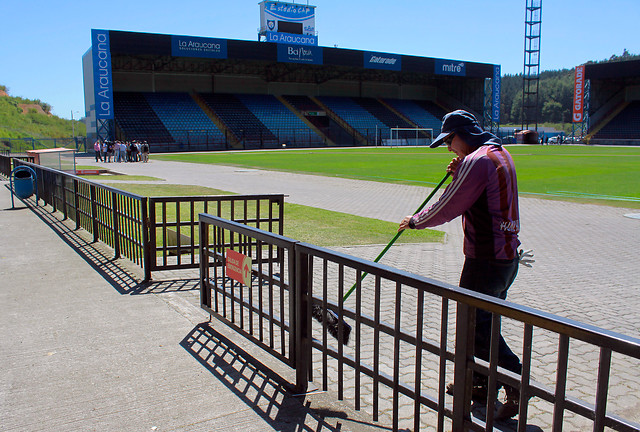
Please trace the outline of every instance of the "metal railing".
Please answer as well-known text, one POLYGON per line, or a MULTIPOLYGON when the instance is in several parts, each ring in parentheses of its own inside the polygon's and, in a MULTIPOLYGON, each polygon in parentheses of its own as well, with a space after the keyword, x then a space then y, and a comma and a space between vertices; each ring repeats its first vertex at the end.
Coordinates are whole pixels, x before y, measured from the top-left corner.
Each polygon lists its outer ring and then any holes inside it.
POLYGON ((286 364, 292 367, 296 366, 296 353, 292 348, 296 346, 293 340, 295 332, 291 327, 292 318, 296 312, 293 308, 296 304, 295 294, 292 290, 294 266, 293 241, 284 237, 214 216, 203 214, 199 216, 200 222, 200 256, 208 258, 201 260, 200 274, 201 286, 201 307, 230 326, 286 364), (238 281, 238 276, 232 277, 227 260, 230 249, 250 260, 245 270, 244 264, 234 261, 233 266, 251 282, 247 285, 238 281))
POLYGON ((316 375, 324 390, 336 390, 338 399, 351 401, 355 408, 367 411, 374 420, 394 430, 418 430, 435 427, 439 430, 491 430, 498 422, 494 417, 498 384, 520 389, 519 422, 511 421, 510 427, 520 432, 537 423, 543 429, 640 431, 640 425, 613 412, 625 412, 625 407, 610 390, 616 385, 625 385, 623 376, 636 377, 629 367, 637 367, 640 359, 640 340, 546 313, 312 245, 298 242, 207 215, 200 215, 200 231, 212 245, 200 251, 213 259, 201 264, 201 302, 205 310, 240 330, 244 335, 296 369, 296 388, 302 392, 316 375), (333 312, 353 326, 350 345, 344 345, 329 336, 326 328, 312 321, 311 309, 314 305, 333 312), (492 312, 493 320, 489 363, 473 357, 475 309, 492 312), (522 375, 516 375, 497 366, 500 328, 515 347, 523 362, 522 375), (250 258, 252 278, 242 283, 228 274, 225 261, 229 248, 250 258), (472 373, 488 375, 490 390, 485 408, 472 401, 472 373), (276 326, 281 332, 270 333, 266 341, 255 335, 265 324, 257 324, 261 319, 276 326), (283 252, 285 259, 271 260, 264 258, 264 252, 273 249, 283 252), (593 356, 592 364, 585 369, 571 360, 593 356), (272 343, 286 340, 290 343, 274 354, 270 349, 272 343), (355 283, 356 289, 345 302, 342 296, 355 283), (448 382, 454 382, 452 395, 445 394, 448 382), (361 282, 361 274, 370 274, 361 282))
POLYGON ((171 136, 174 141, 170 143, 161 142, 148 136, 121 133, 117 135, 117 139, 126 140, 136 139, 150 142, 151 152, 201 151, 226 150, 236 148, 233 144, 237 142, 242 149, 274 148, 281 148, 284 143, 288 147, 298 148, 303 147, 318 147, 326 145, 324 138, 319 136, 309 128, 281 128, 272 130, 265 130, 258 132, 253 132, 241 130, 236 135, 229 131, 222 133, 212 133, 212 131, 195 129, 171 130, 171 136))
POLYGON ((60 211, 65 219, 70 219, 76 223, 76 229, 82 228, 93 235, 93 241, 101 240, 114 250, 114 258, 125 257, 144 269, 146 275, 150 276, 148 251, 148 230, 146 226, 148 208, 147 198, 93 182, 64 172, 14 159, 14 165, 27 165, 36 171, 39 198, 52 207, 54 212, 60 211))
POLYGON ((262 195, 193 196, 177 197, 149 197, 149 227, 151 251, 151 271, 195 268, 199 267, 199 246, 198 213, 211 213, 229 220, 252 226, 283 235, 284 194, 267 194, 262 195))
POLYGON ((93 182, 71 174, 20 160, 0 156, 0 169, 8 178, 12 166, 27 165, 35 170, 39 197, 56 212, 61 212, 64 219, 75 221, 76 229, 82 228, 91 234, 94 242, 102 241, 114 250, 114 258, 125 257, 144 270, 145 280, 151 280, 152 272, 199 267, 199 242, 197 214, 201 212, 214 212, 229 219, 282 234, 284 214, 284 194, 207 196, 191 197, 145 197, 93 182))
POLYGON ((10 153, 24 153, 28 150, 35 150, 57 148, 65 148, 74 149, 79 152, 87 152, 86 141, 86 137, 82 136, 75 136, 77 137, 55 138, 39 138, 35 137, 17 138, 0 138, 0 150, 7 151, 10 153))

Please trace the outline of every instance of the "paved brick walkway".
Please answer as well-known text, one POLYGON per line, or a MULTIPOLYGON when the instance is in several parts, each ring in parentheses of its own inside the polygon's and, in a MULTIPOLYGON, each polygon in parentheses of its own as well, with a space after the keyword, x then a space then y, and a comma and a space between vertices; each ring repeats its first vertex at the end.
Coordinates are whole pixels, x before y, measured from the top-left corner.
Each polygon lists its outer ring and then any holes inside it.
MULTIPOLYGON (((637 294, 640 287, 640 221, 623 216, 636 210, 521 197, 522 248, 534 250, 536 262, 532 269, 521 266, 518 278, 508 294, 510 301, 635 337, 640 337, 640 298, 637 294)), ((157 160, 147 164, 103 164, 119 172, 157 176, 166 179, 167 184, 197 184, 240 193, 285 193, 289 202, 397 222, 416 208, 429 193, 430 188, 220 166, 171 163, 157 160)), ((461 251, 463 236, 460 219, 439 227, 447 234, 445 244, 395 245, 383 259, 385 264, 456 285, 463 259, 461 251)), ((640 365, 614 359, 612 383, 616 384, 615 396, 609 404, 619 414, 640 419, 640 365)), ((592 402, 598 354, 575 342, 570 352, 572 373, 568 385, 578 390, 572 394, 592 402)), ((537 381, 550 385, 554 381, 557 341, 555 337, 540 331, 533 337, 537 356, 533 368, 548 369, 546 376, 534 376, 537 381)), ((381 251, 381 246, 337 248, 343 252, 372 260, 381 251)), ((514 334, 506 324, 503 333, 507 335, 514 350, 521 350, 521 334, 514 334)), ((552 419, 546 418, 538 425, 546 430, 552 419)), ((585 425, 576 420, 574 427, 581 428, 585 425)), ((534 405, 529 415, 536 414, 534 405)))
MULTIPOLYGON (((533 269, 521 267, 519 276, 509 294, 509 301, 529 306, 635 337, 640 337, 640 301, 637 294, 640 286, 640 267, 637 263, 640 250, 640 220, 623 216, 636 210, 526 198, 521 198, 522 238, 524 249, 534 249, 536 262, 533 269)), ((405 215, 411 213, 429 192, 428 188, 217 166, 163 162, 152 159, 149 164, 101 164, 118 172, 160 177, 168 184, 195 184, 240 193, 285 193, 289 202, 397 222, 405 215)), ((165 280, 140 289, 135 269, 123 274, 126 263, 111 263, 107 251, 97 251, 95 267, 103 273, 93 282, 78 274, 81 283, 102 286, 104 276, 122 288, 124 294, 153 294, 140 297, 157 299, 187 321, 188 325, 178 324, 178 334, 187 335, 180 345, 210 371, 215 372, 219 364, 197 356, 202 343, 216 344, 211 352, 224 348, 224 341, 213 338, 194 324, 203 321, 192 272, 167 274, 165 280)), ((447 234, 445 244, 396 245, 388 252, 383 263, 456 285, 462 261, 462 233, 460 221, 456 220, 440 228, 447 234)), ((640 422, 640 367, 614 357, 614 370, 611 405, 617 414, 640 422)), ((571 346, 570 385, 584 392, 577 395, 589 400, 598 354, 579 344, 571 346)), ((534 350, 539 363, 536 367, 547 374, 534 377, 543 383, 553 379, 555 372, 551 358, 555 359, 556 340, 543 332, 534 334, 534 350)), ((260 405, 252 405, 233 387, 227 386, 226 390, 253 408, 250 414, 236 423, 245 430, 270 430, 280 424, 265 415, 260 405)), ((12 368, 9 377, 3 375, 0 391, 3 419, 5 414, 4 401, 15 396, 12 377, 22 374, 12 368)), ((380 251, 380 246, 339 248, 344 252, 371 260, 380 251)), ((549 418, 535 418, 537 406, 534 402, 530 415, 540 429, 548 430, 549 418)), ((113 287, 101 288, 87 302, 100 304, 113 287)), ((206 381, 215 388, 224 375, 211 374, 201 368, 195 375, 209 374, 206 381)), ((367 429, 366 422, 342 421, 343 430, 367 429)), ((516 350, 521 336, 511 333, 507 322, 504 334, 516 350)), ((3 336, 18 333, 21 328, 9 325, 6 318, 3 322, 3 336)), ((8 233, 3 229, 2 247, 3 256, 11 253, 6 245, 20 237, 7 239, 8 233)), ((314 431, 321 423, 327 431, 336 425, 317 418, 309 414, 315 420, 314 431)), ((19 350, 13 342, 2 345, 4 351, 19 350)), ((280 397, 278 387, 266 378, 274 388, 272 402, 280 397)), ((68 289, 66 301, 73 303, 73 292, 82 288, 68 289)), ((67 380, 74 374, 67 370, 55 382, 67 380)), ((239 381, 249 386, 257 384, 239 374, 239 381)), ((583 424, 568 419, 568 424, 581 431, 583 424)), ((0 218, 0 223, 20 224, 19 220, 7 222, 8 213, 0 218)), ((80 336, 89 340, 96 333, 88 330, 80 336)), ((46 374, 48 366, 38 364, 38 372, 46 374)), ((136 367, 143 367, 144 361, 134 356, 136 367)), ((203 425, 223 424, 209 418, 203 425)), ((19 421, 14 418, 16 426, 6 430, 21 430, 19 421)), ((18 283, 28 287, 28 278, 23 277, 18 283)), ((13 270, 4 266, 0 272, 6 275, 13 270)), ((194 369, 183 362, 181 366, 191 373, 194 369)), ((91 158, 79 164, 96 165, 91 158)), ((133 314, 138 305, 125 306, 133 314)), ((142 324, 139 331, 154 331, 142 324)), ((74 262, 73 253, 63 258, 74 262)), ((29 398, 25 394, 21 400, 28 404, 29 398)), ((61 413, 53 404, 48 409, 61 413)), ((181 424, 177 419, 164 424, 181 424)), ((47 293, 42 287, 38 299, 47 293)), ((37 320, 48 321, 52 317, 46 316, 37 320)), ((97 422, 102 426, 109 426, 110 422, 97 422)), ((65 344, 73 344, 73 339, 67 339, 65 344)), ((106 430, 116 430, 112 423, 106 430)), ((5 266, 13 261, 0 261, 5 266)), ((179 412, 188 419, 194 417, 179 412)), ((15 402, 7 407, 16 408, 15 402)))

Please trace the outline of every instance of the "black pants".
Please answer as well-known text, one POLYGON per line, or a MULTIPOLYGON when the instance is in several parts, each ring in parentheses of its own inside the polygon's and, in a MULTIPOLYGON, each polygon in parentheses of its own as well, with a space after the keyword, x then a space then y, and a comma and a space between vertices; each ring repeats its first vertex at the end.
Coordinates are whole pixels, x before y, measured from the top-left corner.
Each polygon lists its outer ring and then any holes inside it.
MULTIPOLYGON (((466 258, 460 278, 460 286, 474 291, 502 299, 506 299, 508 289, 516 278, 519 262, 518 258, 511 260, 482 259, 466 258)), ((475 356, 489 362, 491 330, 491 313, 478 309, 476 313, 475 344, 475 356)), ((500 334, 498 366, 521 375, 522 365, 519 359, 507 345, 504 339, 500 334)), ((486 383, 486 377, 478 377, 473 380, 478 384, 486 383)))

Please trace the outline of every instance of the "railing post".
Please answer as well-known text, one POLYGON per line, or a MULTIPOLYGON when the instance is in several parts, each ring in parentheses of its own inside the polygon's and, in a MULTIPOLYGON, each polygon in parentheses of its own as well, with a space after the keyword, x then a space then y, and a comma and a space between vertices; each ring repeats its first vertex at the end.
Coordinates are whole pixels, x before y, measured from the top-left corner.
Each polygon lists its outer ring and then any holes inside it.
POLYGON ((78 183, 77 179, 73 179, 74 193, 74 201, 75 213, 76 229, 77 231, 80 227, 80 217, 79 200, 78 183))
POLYGON ((61 191, 62 199, 61 197, 62 206, 63 220, 66 220, 68 217, 67 213, 66 192, 66 178, 63 174, 61 177, 60 175, 61 181, 61 191))
POLYGON ((94 243, 98 241, 99 237, 98 232, 97 205, 96 186, 90 184, 90 190, 91 212, 92 223, 93 239, 94 243))
POLYGON ((208 286, 209 276, 209 261, 208 250, 210 242, 209 239, 209 225, 201 220, 199 222, 199 249, 200 271, 200 291, 201 307, 205 306, 211 309, 211 292, 208 286))
POLYGON ((112 220, 114 247, 114 259, 120 258, 120 248, 118 218, 118 206, 117 193, 112 190, 111 195, 112 220))
POLYGON ((458 301, 457 305, 456 322, 456 337, 454 359, 454 386, 453 403, 452 430, 459 431, 465 431, 465 423, 471 420, 470 414, 471 402, 472 380, 472 371, 467 365, 473 361, 475 332, 475 309, 464 303, 458 301))
MULTIPOLYGON (((149 239, 149 234, 152 229, 154 234, 153 236, 154 242, 155 240, 155 225, 151 223, 148 212, 149 201, 147 197, 143 197, 140 203, 141 207, 142 225, 142 238, 144 277, 144 281, 147 282, 151 280, 151 274, 152 256, 155 264, 155 243, 152 245, 149 239), (153 250, 154 255, 151 254, 153 250)), ((153 220, 155 223, 155 214, 153 220)))
POLYGON ((295 294, 294 299, 296 312, 295 316, 295 320, 292 326, 295 330, 295 346, 293 351, 295 356, 296 379, 295 392, 301 394, 307 391, 308 385, 310 354, 309 350, 310 346, 309 333, 310 307, 308 297, 310 281, 309 276, 309 255, 298 252, 297 248, 294 245, 295 257, 295 285, 292 291, 295 294))

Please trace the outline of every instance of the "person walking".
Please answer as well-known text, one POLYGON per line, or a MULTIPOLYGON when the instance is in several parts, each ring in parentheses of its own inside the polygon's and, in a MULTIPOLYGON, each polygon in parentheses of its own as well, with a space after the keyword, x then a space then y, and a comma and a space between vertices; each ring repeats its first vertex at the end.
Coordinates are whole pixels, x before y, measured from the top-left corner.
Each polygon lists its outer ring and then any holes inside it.
POLYGON ((149 154, 150 150, 147 141, 144 141, 141 147, 141 149, 142 161, 145 162, 145 163, 149 161, 149 154))
POLYGON ((100 141, 99 140, 95 140, 93 149, 94 147, 95 158, 96 162, 102 162, 101 149, 100 141))
MULTIPOLYGON (((520 244, 518 237, 520 227, 516 170, 512 158, 496 136, 482 129, 473 115, 465 110, 457 110, 444 115, 442 125, 442 131, 429 147, 435 148, 444 143, 457 155, 446 168, 454 177, 438 201, 430 207, 414 215, 408 215, 401 221, 398 230, 433 227, 450 221, 461 215, 464 232, 464 251, 465 259, 460 278, 460 287, 503 299, 518 273, 519 255, 517 248, 520 244)), ((475 340, 475 356, 488 362, 491 333, 491 313, 478 309, 476 313, 475 340)), ((496 415, 496 419, 511 418, 519 412, 519 391, 504 384, 505 398, 496 415)), ((518 356, 514 354, 500 334, 498 365, 506 369, 521 375, 522 365, 518 356)), ((486 399, 488 388, 487 376, 473 374, 473 397, 477 400, 486 399)), ((450 385, 448 392, 453 391, 450 385)))
POLYGON ((101 151, 103 162, 107 162, 107 143, 105 142, 104 141, 101 145, 101 151))

